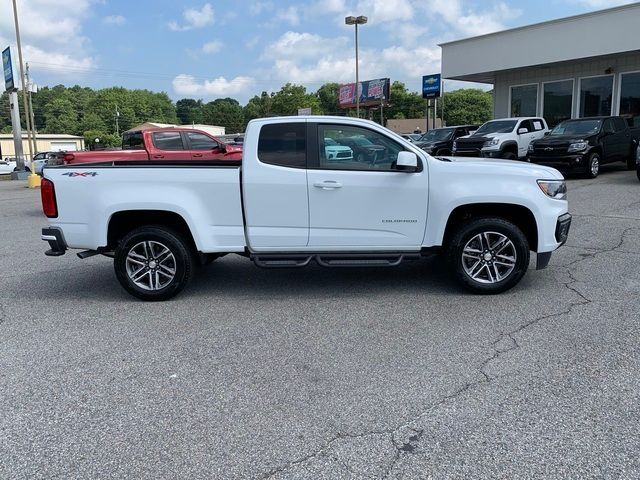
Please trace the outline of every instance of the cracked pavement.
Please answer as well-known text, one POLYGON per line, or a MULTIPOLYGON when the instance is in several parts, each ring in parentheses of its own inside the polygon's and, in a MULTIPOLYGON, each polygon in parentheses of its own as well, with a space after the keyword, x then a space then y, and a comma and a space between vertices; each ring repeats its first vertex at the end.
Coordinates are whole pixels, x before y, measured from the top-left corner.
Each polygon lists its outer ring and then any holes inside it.
POLYGON ((0 252, 0 405, 0 478, 262 478, 281 479, 640 478, 640 195, 640 184, 633 173, 612 165, 596 180, 569 179, 570 210, 574 217, 569 243, 555 254, 547 271, 530 271, 516 289, 495 297, 473 296, 457 290, 436 258, 388 269, 320 269, 263 271, 244 259, 229 256, 202 270, 183 294, 171 303, 145 304, 132 299, 118 287, 108 258, 44 257, 45 244, 38 239, 44 220, 39 211, 39 194, 12 182, 0 182, 2 245, 0 252))

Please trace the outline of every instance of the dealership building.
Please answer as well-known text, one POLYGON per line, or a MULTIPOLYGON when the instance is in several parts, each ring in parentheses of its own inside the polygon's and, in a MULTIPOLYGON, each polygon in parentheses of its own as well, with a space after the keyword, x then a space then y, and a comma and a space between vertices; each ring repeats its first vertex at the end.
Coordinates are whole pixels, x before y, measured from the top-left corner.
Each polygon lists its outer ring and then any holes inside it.
POLYGON ((494 117, 543 116, 552 127, 564 119, 603 115, 622 115, 631 126, 640 127, 640 3, 627 5, 442 44, 442 78, 494 84, 494 117))

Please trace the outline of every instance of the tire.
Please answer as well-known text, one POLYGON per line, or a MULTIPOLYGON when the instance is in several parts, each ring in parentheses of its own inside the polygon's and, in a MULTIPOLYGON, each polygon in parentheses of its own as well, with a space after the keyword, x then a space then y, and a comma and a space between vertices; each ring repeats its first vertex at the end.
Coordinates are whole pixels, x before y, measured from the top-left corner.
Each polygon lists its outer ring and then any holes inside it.
POLYGON ((455 280, 465 288, 477 294, 497 294, 508 290, 516 285, 522 278, 528 269, 530 257, 529 244, 523 232, 514 224, 501 218, 485 217, 474 219, 461 225, 452 236, 446 249, 446 259, 455 280))
POLYGON ((640 166, 637 166, 637 170, 636 171, 639 182, 640 180, 640 166))
POLYGON ((626 162, 627 170, 634 170, 637 168, 636 165, 636 159, 637 153, 635 144, 631 150, 631 152, 627 158, 626 162))
POLYGON ((596 152, 592 152, 588 157, 585 166, 584 174, 585 178, 593 179, 597 177, 599 173, 600 169, 601 161, 600 154, 596 152))
POLYGON ((136 229, 128 233, 119 243, 115 251, 114 262, 114 267, 117 279, 126 291, 137 298, 148 301, 161 301, 170 299, 182 291, 189 281, 193 273, 194 261, 188 244, 180 234, 168 228, 161 226, 144 226, 136 229))
POLYGON ((500 158, 508 160, 517 160, 518 158, 516 154, 510 151, 506 151, 508 152, 502 152, 500 156, 500 158))
POLYGON ((365 157, 363 153, 358 153, 355 157, 355 161, 359 163, 364 163, 365 159, 365 157))

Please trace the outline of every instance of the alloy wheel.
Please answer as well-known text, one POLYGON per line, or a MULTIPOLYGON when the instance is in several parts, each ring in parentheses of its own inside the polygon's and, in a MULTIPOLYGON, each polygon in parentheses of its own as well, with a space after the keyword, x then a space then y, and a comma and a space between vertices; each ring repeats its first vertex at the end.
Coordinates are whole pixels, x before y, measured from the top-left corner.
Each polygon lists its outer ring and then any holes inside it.
POLYGON ((465 245, 462 252, 462 263, 465 273, 472 279, 480 283, 491 284, 497 283, 508 277, 515 270, 517 259, 517 252, 514 244, 506 235, 492 231, 488 231, 479 233, 472 237, 465 245))
POLYGON ((168 247, 161 243, 156 241, 144 241, 138 243, 131 248, 127 254, 126 261, 126 270, 129 277, 132 282, 139 287, 145 290, 153 291, 160 290, 168 285, 174 280, 176 273, 176 260, 174 255, 168 247))

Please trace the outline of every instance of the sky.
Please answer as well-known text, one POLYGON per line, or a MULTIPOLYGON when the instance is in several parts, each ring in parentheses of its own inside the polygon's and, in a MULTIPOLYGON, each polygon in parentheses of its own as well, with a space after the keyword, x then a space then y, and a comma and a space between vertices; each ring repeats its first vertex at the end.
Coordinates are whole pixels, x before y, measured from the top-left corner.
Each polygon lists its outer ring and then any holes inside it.
MULTIPOLYGON (((263 91, 275 91, 288 82, 305 85, 311 92, 326 82, 351 82, 355 77, 354 28, 343 24, 345 15, 366 15, 370 21, 360 28, 360 79, 387 77, 404 82, 412 91, 419 91, 422 75, 440 72, 440 43, 633 2, 622 0, 284 0, 17 0, 25 61, 29 62, 32 79, 40 85, 79 85, 97 88, 120 86, 167 92, 172 99, 189 98, 213 99, 230 96, 243 103, 263 91)), ((11 44, 15 75, 19 76, 11 0, 0 0, 0 50, 11 44)), ((448 91, 466 85, 449 81, 445 86, 448 91)))

